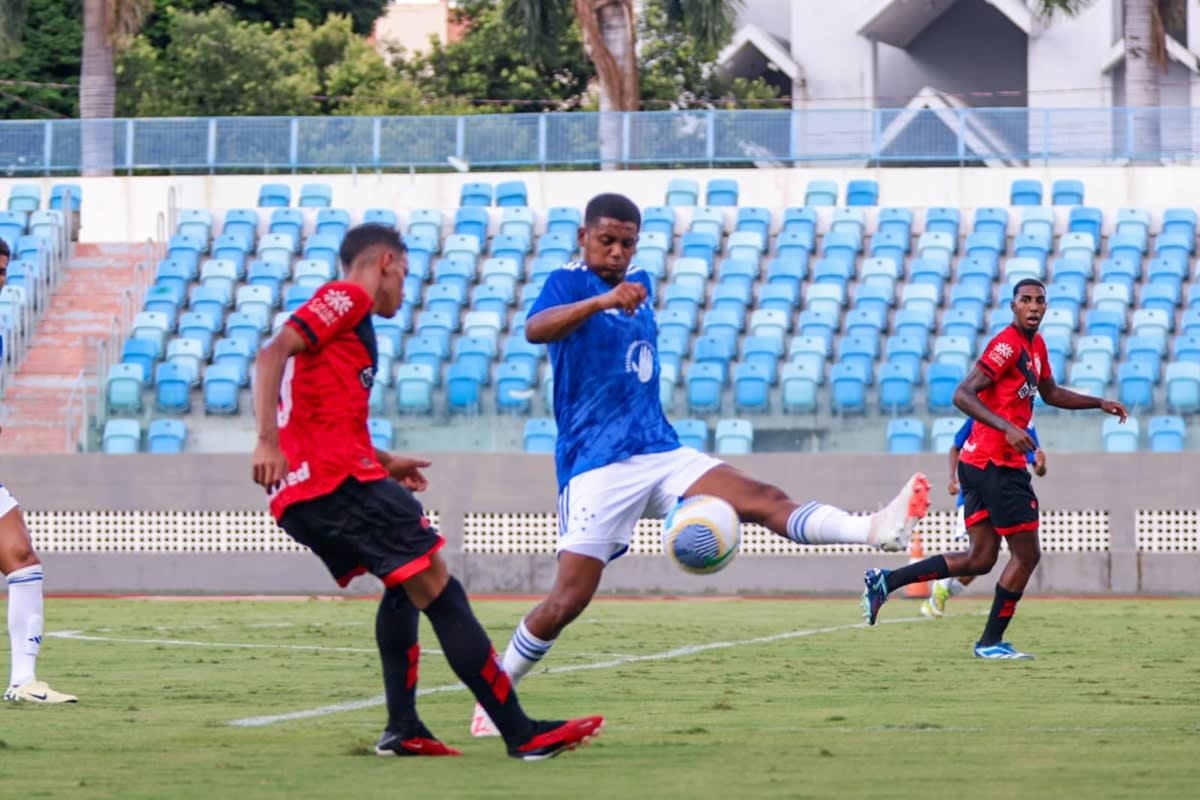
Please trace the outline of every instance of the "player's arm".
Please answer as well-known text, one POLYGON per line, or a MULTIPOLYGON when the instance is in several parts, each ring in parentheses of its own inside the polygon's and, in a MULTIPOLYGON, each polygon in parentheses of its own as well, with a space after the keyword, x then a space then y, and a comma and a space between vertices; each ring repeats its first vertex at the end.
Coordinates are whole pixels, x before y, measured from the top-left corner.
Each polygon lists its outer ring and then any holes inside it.
POLYGON ((953 396, 953 401, 956 407, 978 422, 1003 432, 1010 446, 1023 453, 1028 452, 1036 447, 1026 431, 1012 424, 986 407, 977 395, 993 384, 992 380, 977 364, 958 386, 953 396))
POLYGON ((422 468, 431 466, 431 461, 397 455, 376 447, 375 453, 378 460, 391 477, 412 491, 424 491, 428 486, 428 481, 421 471, 422 468))
POLYGON ((1125 407, 1119 402, 1082 394, 1065 388, 1057 384, 1052 374, 1048 371, 1039 379, 1038 390, 1044 401, 1049 405, 1069 410, 1100 409, 1106 413, 1119 417, 1122 424, 1126 421, 1128 413, 1125 407))
POLYGON ((261 347, 256 359, 256 379, 254 385, 254 402, 257 430, 257 442, 252 461, 252 475, 255 482, 269 489, 286 477, 289 465, 280 447, 277 411, 280 399, 282 377, 289 358, 304 351, 307 345, 302 335, 292 325, 285 325, 261 347))
POLYGON ((1044 477, 1046 473, 1046 456, 1044 451, 1041 446, 1039 437, 1034 426, 1030 425, 1027 430, 1036 447, 1035 451, 1026 454, 1027 460, 1032 467, 1036 475, 1040 477, 1044 477))
POLYGON ((547 308, 526 319, 525 334, 528 341, 535 344, 557 341, 570 335, 594 315, 609 309, 620 308, 628 314, 634 313, 647 296, 646 287, 640 283, 625 281, 605 293, 577 301, 547 308))
POLYGON ((959 460, 960 452, 959 448, 952 445, 949 451, 949 492, 952 496, 956 496, 960 489, 957 476, 957 469, 959 460))

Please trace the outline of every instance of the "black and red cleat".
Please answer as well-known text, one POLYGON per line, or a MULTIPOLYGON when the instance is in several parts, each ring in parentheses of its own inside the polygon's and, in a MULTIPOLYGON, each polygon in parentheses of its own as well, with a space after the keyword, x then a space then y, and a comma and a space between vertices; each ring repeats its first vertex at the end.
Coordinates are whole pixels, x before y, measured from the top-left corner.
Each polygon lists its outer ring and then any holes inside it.
POLYGON ((385 730, 375 746, 375 753, 380 756, 458 756, 462 755, 461 751, 447 745, 430 736, 410 736, 385 730))
POLYGON ((534 761, 552 758, 563 752, 576 749, 598 735, 603 726, 604 720, 603 716, 592 716, 564 722, 545 722, 537 723, 536 732, 528 741, 520 745, 509 748, 508 753, 511 757, 528 761, 534 761))

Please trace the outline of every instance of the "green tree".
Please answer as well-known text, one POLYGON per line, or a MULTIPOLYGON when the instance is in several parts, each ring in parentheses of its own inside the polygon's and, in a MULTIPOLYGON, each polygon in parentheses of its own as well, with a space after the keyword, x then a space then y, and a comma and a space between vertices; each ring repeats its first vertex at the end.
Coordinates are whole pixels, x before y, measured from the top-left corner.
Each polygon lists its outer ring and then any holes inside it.
MULTIPOLYGON (((59 116, 74 117, 78 114, 78 88, 61 88, 47 84, 77 85, 79 81, 82 32, 78 19, 80 8, 79 0, 29 0, 14 12, 9 5, 7 24, 2 22, 4 30, 10 31, 6 53, 0 56, 0 81, 20 82, 0 85, 0 119, 29 119, 59 116)), ((1 7, 7 0, 0 0, 1 7)))
POLYGON ((298 20, 303 20, 315 26, 321 25, 330 14, 347 15, 352 20, 354 32, 364 37, 371 33, 375 21, 382 14, 389 0, 235 0, 154 0, 155 8, 145 23, 144 32, 157 48, 166 47, 170 11, 188 11, 201 13, 223 4, 229 6, 235 18, 249 22, 265 23, 272 27, 290 27, 298 20))

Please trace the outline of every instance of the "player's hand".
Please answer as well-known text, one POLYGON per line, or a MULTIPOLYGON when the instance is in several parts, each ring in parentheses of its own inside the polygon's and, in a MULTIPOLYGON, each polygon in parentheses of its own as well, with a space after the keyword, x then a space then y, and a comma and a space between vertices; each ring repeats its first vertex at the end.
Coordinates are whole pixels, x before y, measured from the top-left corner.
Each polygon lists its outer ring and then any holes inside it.
POLYGON ((1027 453, 1038 449, 1031 436, 1026 431, 1011 425, 1005 434, 1006 440, 1010 446, 1022 453, 1027 453))
POLYGON ((1039 448, 1035 453, 1034 470, 1039 476, 1044 475, 1046 470, 1046 456, 1044 451, 1039 448))
POLYGON ((960 491, 959 483, 956 479, 952 478, 950 481, 948 489, 950 496, 957 496, 960 491))
POLYGON ((602 309, 609 309, 618 308, 631 316, 645 300, 647 296, 647 291, 645 286, 639 283, 625 281, 601 296, 602 309))
POLYGON ((1100 407, 1103 412, 1109 414, 1119 417, 1120 423, 1125 423, 1128 416, 1128 412, 1121 402, 1108 400, 1102 400, 1100 407))
POLYGON ((397 456, 393 455, 384 466, 390 476, 411 491, 417 492, 424 491, 428 486, 428 481, 420 469, 431 466, 431 462, 426 460, 397 456))
POLYGON ((289 468, 289 464, 278 443, 259 441, 255 449, 252 460, 252 478, 254 482, 262 486, 269 491, 286 478, 289 468))

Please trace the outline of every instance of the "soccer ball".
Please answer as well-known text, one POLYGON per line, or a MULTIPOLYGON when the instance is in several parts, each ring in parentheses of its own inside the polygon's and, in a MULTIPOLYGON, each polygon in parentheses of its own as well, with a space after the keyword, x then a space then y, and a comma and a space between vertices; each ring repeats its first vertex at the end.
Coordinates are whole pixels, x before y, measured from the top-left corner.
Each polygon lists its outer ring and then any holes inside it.
POLYGON ((663 537, 663 551, 682 569, 693 574, 710 574, 722 570, 732 561, 739 549, 741 540, 740 521, 736 511, 729 503, 716 496, 700 495, 681 500, 664 520, 663 537))

